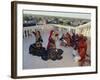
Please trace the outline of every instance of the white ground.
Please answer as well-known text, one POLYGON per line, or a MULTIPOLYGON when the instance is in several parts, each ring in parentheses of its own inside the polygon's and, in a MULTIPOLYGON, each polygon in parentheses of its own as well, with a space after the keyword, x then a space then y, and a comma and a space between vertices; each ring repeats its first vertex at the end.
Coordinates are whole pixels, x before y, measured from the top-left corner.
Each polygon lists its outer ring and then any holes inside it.
MULTIPOLYGON (((35 38, 33 34, 32 37, 26 38, 23 39, 23 69, 34 69, 39 68, 37 69, 42 68, 47 68, 62 67, 73 67, 78 66, 78 64, 74 62, 74 60, 72 54, 72 48, 70 47, 64 47, 60 46, 60 43, 58 39, 56 43, 57 47, 57 48, 61 48, 64 52, 63 55, 62 53, 63 59, 54 61, 50 60, 46 61, 42 60, 41 57, 34 56, 30 54, 29 53, 29 47, 31 43, 32 45, 35 41, 35 38)), ((45 27, 44 31, 41 32, 41 35, 43 39, 43 46, 46 47, 48 42, 48 40, 50 29, 46 29, 45 27)))

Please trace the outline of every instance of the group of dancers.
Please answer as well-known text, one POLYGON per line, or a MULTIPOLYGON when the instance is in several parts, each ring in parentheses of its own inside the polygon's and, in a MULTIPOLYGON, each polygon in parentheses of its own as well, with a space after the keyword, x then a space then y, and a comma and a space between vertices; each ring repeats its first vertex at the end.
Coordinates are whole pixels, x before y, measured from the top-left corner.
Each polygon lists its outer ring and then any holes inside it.
MULTIPOLYGON (((56 45, 56 41, 57 41, 59 36, 59 32, 55 31, 56 30, 51 30, 50 33, 48 40, 48 43, 46 48, 42 46, 43 41, 40 31, 36 30, 38 31, 33 32, 33 33, 35 36, 35 43, 31 44, 29 48, 29 53, 36 56, 40 56, 43 60, 49 60, 47 59, 56 60, 60 60, 64 57, 62 55, 64 51, 61 49, 57 49, 56 45)), ((81 66, 83 66, 85 62, 87 54, 87 37, 81 34, 78 34, 72 33, 72 36, 70 33, 66 32, 67 33, 63 33, 63 34, 59 40, 60 42, 60 46, 68 47, 72 47, 73 49, 72 55, 74 56, 74 60, 81 66)))
MULTIPOLYGON (((72 35, 69 34, 71 33, 66 32, 68 33, 64 33, 60 39, 61 43, 60 45, 62 46, 69 47, 71 46, 73 49, 72 55, 74 56, 74 61, 76 62, 81 66, 83 66, 87 60, 86 61, 86 57, 90 57, 89 56, 87 53, 87 37, 82 34, 78 34, 72 33, 72 35)), ((88 61, 89 61, 89 60, 88 59, 88 61)))
POLYGON ((56 46, 56 38, 58 37, 58 33, 56 31, 52 30, 51 29, 50 34, 48 39, 48 43, 47 48, 46 48, 42 46, 43 40, 41 36, 41 35, 40 31, 36 31, 32 33, 35 35, 35 43, 31 44, 29 48, 29 53, 36 56, 40 56, 43 60, 47 60, 50 59, 55 61, 56 60, 60 60, 64 57, 62 57, 63 51, 62 49, 57 49, 56 46))

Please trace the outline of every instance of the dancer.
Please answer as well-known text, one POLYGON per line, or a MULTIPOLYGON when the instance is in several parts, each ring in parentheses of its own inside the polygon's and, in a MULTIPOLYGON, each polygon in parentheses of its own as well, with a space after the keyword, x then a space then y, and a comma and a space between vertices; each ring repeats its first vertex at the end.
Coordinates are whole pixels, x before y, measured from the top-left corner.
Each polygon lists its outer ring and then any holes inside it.
POLYGON ((87 41, 86 43, 87 39, 87 38, 82 35, 81 35, 79 39, 78 47, 78 51, 81 58, 79 61, 79 65, 82 66, 84 65, 85 60, 87 52, 87 41))
POLYGON ((36 39, 35 43, 36 42, 41 42, 42 44, 43 40, 44 39, 42 39, 40 31, 36 31, 32 33, 35 35, 36 39))
POLYGON ((61 38, 60 37, 61 43, 60 44, 61 46, 65 46, 66 48, 67 44, 67 40, 66 35, 64 32, 61 38))
POLYGON ((48 58, 54 60, 58 59, 58 60, 62 59, 62 58, 61 54, 64 52, 60 49, 57 49, 56 46, 56 39, 58 35, 58 33, 54 32, 56 31, 51 30, 50 35, 48 41, 47 49, 48 57, 48 58))
POLYGON ((32 33, 35 35, 36 39, 35 43, 31 44, 29 48, 29 53, 35 56, 41 57, 43 60, 48 60, 48 57, 46 49, 42 46, 42 42, 43 42, 40 32, 41 31, 36 31, 32 33))
POLYGON ((71 46, 71 36, 67 31, 66 36, 67 46, 71 46))
POLYGON ((54 48, 56 48, 56 44, 55 41, 56 43, 56 38, 57 34, 52 30, 51 29, 50 35, 48 39, 48 42, 47 49, 54 48))
POLYGON ((73 33, 72 37, 72 41, 71 44, 73 48, 77 48, 78 46, 79 39, 78 34, 73 33))
POLYGON ((71 35, 67 32, 68 33, 64 33, 60 39, 61 41, 61 46, 66 46, 64 47, 69 46, 71 46, 71 35))

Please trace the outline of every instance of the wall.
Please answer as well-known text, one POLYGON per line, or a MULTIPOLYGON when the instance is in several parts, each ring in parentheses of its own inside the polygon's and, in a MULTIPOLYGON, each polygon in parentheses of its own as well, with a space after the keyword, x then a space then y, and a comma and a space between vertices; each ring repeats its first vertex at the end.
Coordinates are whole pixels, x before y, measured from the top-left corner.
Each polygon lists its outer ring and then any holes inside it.
MULTIPOLYGON (((11 0, 0 0, 0 80, 15 80, 10 78, 11 58, 11 10, 10 12, 11 8, 10 8, 11 6, 11 0)), ((61 80, 100 80, 100 70, 99 68, 99 72, 98 74, 82 75, 69 76, 55 77, 51 77, 39 78, 25 79, 28 80, 56 80, 54 79, 61 80)), ((99 6, 99 11, 100 10, 100 6, 99 5, 100 1, 100 0, 29 0, 32 1, 37 1, 44 2, 59 3, 74 4, 89 5, 97 5, 99 6)), ((100 44, 100 36, 99 38, 98 42, 99 40, 98 44, 100 44)), ((100 58, 100 54, 98 54, 98 58, 99 56, 100 58)), ((100 11, 97 13, 100 14, 100 11)), ((97 66, 100 67, 100 64, 97 66)), ((100 32, 97 33, 100 34, 100 32)), ((99 51, 98 53, 100 52, 100 49, 99 51)), ((97 60, 100 61, 100 59, 97 60)), ((100 17, 99 20, 100 22, 100 17)), ((98 25, 99 26, 100 26, 100 24, 98 25)), ((25 1, 27 0, 23 0, 25 1)), ((22 80, 24 80, 23 78, 22 80)), ((99 15, 98 16, 99 18, 99 15)), ((98 28, 99 29, 100 27, 98 28)))

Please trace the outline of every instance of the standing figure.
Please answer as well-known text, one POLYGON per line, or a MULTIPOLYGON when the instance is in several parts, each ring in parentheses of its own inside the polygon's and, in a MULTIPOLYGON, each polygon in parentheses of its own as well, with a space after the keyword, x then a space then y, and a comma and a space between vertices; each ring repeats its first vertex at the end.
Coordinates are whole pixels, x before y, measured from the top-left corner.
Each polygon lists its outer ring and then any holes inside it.
POLYGON ((72 47, 74 48, 76 44, 76 36, 74 32, 72 35, 72 47))
POLYGON ((42 39, 40 32, 41 31, 36 31, 32 33, 35 35, 36 39, 35 43, 31 44, 29 48, 29 53, 35 56, 41 57, 43 60, 48 60, 48 55, 46 50, 42 45, 43 40, 42 39))
POLYGON ((55 44, 56 40, 56 36, 54 31, 52 30, 51 29, 50 35, 48 39, 48 42, 47 49, 54 48, 56 48, 56 42, 55 44))
POLYGON ((51 30, 50 35, 48 39, 48 43, 47 48, 48 58, 54 60, 58 59, 58 60, 62 59, 62 58, 61 54, 64 52, 60 49, 57 49, 56 46, 56 39, 58 35, 58 33, 54 32, 56 31, 51 30))
POLYGON ((66 36, 66 38, 65 38, 67 42, 67 46, 71 46, 71 36, 67 31, 66 36))
POLYGON ((34 34, 36 38, 36 42, 43 42, 43 40, 41 36, 40 31, 36 31, 32 33, 34 34))
POLYGON ((72 37, 72 41, 71 44, 73 48, 77 48, 78 47, 78 43, 79 39, 78 34, 73 33, 72 37))
POLYGON ((68 33, 64 33, 60 39, 61 41, 61 45, 64 46, 71 46, 72 38, 71 40, 71 35, 67 32, 68 33))
POLYGON ((27 35, 29 39, 30 34, 29 30, 27 30, 27 35))
POLYGON ((24 35, 23 33, 24 37, 25 39, 27 37, 27 33, 25 29, 24 31, 24 35))
POLYGON ((87 50, 87 41, 86 43, 87 39, 87 38, 82 35, 81 35, 79 39, 78 47, 78 51, 81 58, 79 61, 79 65, 82 66, 83 66, 85 61, 86 56, 87 52, 86 54, 87 50))
POLYGON ((66 34, 64 32, 61 38, 60 37, 61 42, 60 45, 63 46, 67 46, 67 41, 66 34))

